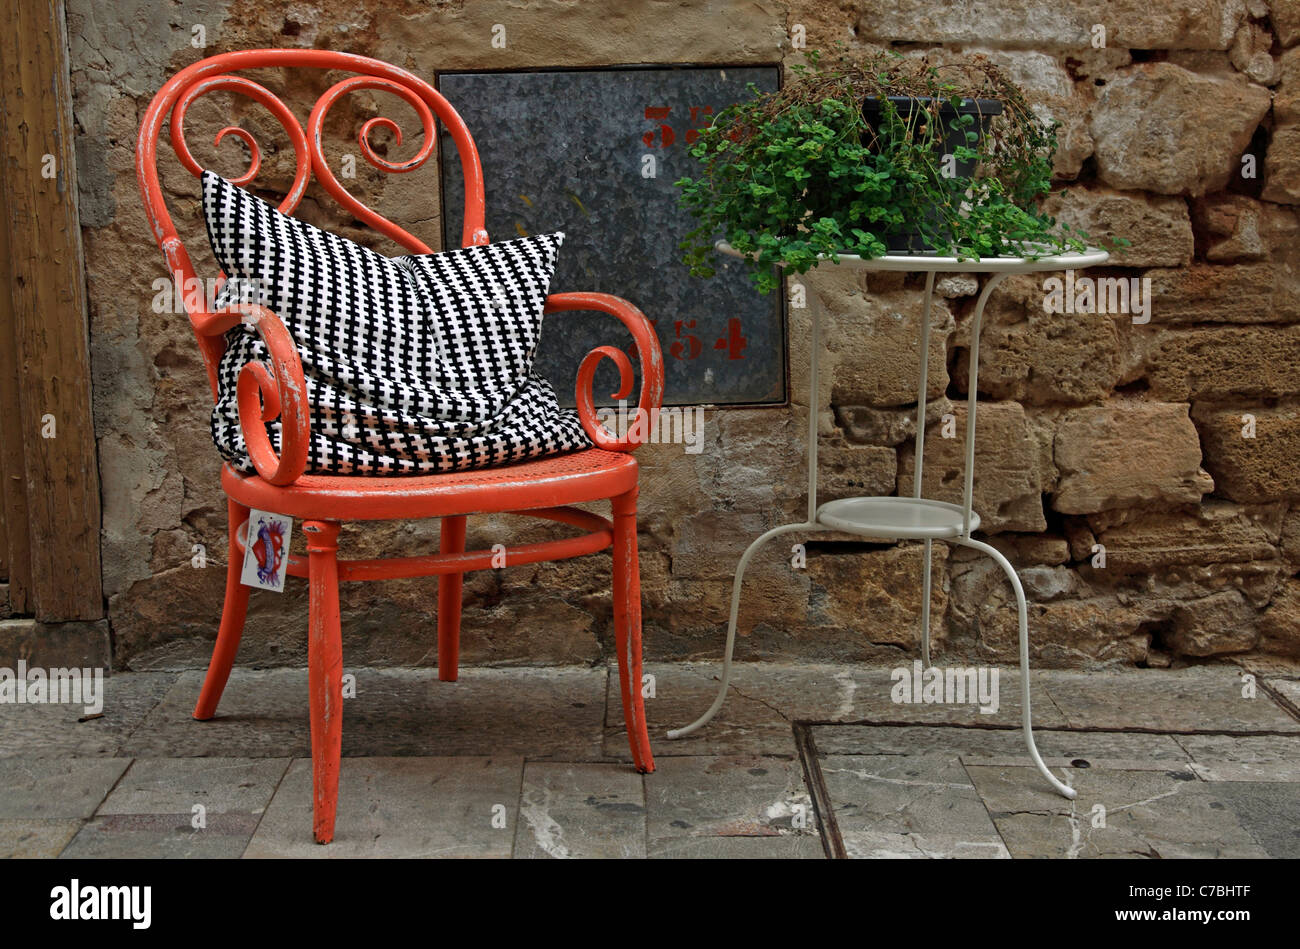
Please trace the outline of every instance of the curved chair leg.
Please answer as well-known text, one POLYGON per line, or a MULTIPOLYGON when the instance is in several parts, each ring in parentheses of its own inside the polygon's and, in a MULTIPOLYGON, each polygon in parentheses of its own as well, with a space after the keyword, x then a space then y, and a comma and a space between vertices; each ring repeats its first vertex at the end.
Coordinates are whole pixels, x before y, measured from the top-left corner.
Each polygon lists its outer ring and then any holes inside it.
POLYGON ((653 772, 654 762, 650 747, 642 693, 641 610, 636 515, 637 492, 634 490, 612 499, 614 529, 613 552, 613 598, 616 650, 618 657, 620 685, 626 728, 634 764, 639 773, 653 772))
POLYGON ((1018 612, 1022 703, 1022 726, 1028 750, 1033 763, 1057 792, 1070 799, 1077 798, 1077 791, 1060 781, 1044 764, 1037 749, 1032 730, 1030 698, 1030 681, 1027 612, 1027 605, 1022 585, 1012 565, 1002 554, 990 545, 965 537, 958 537, 955 542, 983 552, 993 559, 1003 570, 1010 581, 1016 596, 1018 612))
MULTIPOLYGON (((456 681, 458 677, 459 640, 462 603, 463 573, 444 574, 439 577, 437 616, 438 672, 440 681, 456 681)), ((465 548, 466 516, 449 516, 441 519, 440 553, 463 553, 465 548)))
POLYGON ((193 713, 195 720, 206 720, 213 717, 225 687, 239 646, 246 617, 250 588, 241 583, 243 557, 236 542, 237 530, 248 518, 249 508, 228 499, 228 563, 225 594, 218 635, 205 679, 193 713))
POLYGON ((675 739, 688 735, 707 724, 722 707, 728 691, 737 625, 741 589, 747 567, 754 554, 769 540, 782 534, 798 531, 811 532, 825 530, 821 525, 810 523, 782 525, 771 529, 754 540, 742 555, 734 578, 728 629, 724 654, 723 668, 719 690, 711 706, 695 721, 681 728, 668 731, 666 738, 675 739))
POLYGON ((313 771, 314 836, 318 843, 328 843, 333 839, 336 811, 341 749, 342 703, 342 664, 337 565, 337 537, 340 526, 335 522, 309 521, 304 524, 309 555, 309 632, 308 647, 310 723, 313 771))

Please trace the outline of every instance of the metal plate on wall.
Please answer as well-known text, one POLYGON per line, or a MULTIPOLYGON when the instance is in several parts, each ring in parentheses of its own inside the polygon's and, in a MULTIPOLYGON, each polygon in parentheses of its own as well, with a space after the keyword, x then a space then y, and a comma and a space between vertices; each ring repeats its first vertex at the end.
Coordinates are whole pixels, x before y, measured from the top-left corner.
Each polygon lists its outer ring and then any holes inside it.
MULTIPOLYGON (((783 403, 786 399, 786 348, 781 293, 759 296, 741 262, 720 258, 714 279, 693 278, 680 259, 679 242, 695 222, 679 205, 676 179, 697 174, 698 165, 686 149, 724 106, 749 98, 748 82, 765 91, 778 86, 776 67, 690 67, 440 74, 438 88, 464 118, 477 144, 486 182, 488 232, 495 241, 560 230, 566 233, 551 291, 601 291, 628 299, 654 321, 663 347, 666 374, 665 405, 783 403)), ((592 313, 548 314, 537 356, 537 370, 551 381, 563 402, 572 405, 577 369, 583 357, 596 345, 632 346, 632 337, 614 317, 592 313)), ((464 187, 454 145, 444 131, 441 143, 444 247, 459 246, 464 187)), ((596 396, 605 397, 617 387, 617 370, 605 359, 597 375, 596 396)))

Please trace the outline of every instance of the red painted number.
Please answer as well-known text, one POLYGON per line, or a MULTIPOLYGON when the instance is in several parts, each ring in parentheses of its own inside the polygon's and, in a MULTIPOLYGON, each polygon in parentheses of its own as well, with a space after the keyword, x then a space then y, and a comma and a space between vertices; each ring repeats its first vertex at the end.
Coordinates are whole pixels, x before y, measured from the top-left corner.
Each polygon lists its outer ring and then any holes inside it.
POLYGON ((688 333, 683 336, 683 329, 693 329, 697 326, 695 320, 675 321, 675 333, 676 339, 668 349, 674 358, 692 360, 698 357, 702 350, 702 345, 697 337, 688 333))
MULTIPOLYGON (((666 148, 672 145, 675 140, 675 133, 671 126, 664 124, 660 124, 658 131, 647 131, 642 137, 643 143, 648 147, 655 148, 655 138, 658 134, 661 138, 661 144, 657 147, 666 148)), ((659 121, 663 123, 668 117, 672 107, 652 107, 646 106, 644 117, 649 120, 659 121)))
MULTIPOLYGON (((667 123, 672 107, 657 107, 647 106, 644 110, 644 117, 648 120, 660 123, 657 129, 645 132, 641 138, 646 147, 668 148, 676 142, 676 131, 667 123)), ((698 140, 701 129, 707 127, 712 123, 713 111, 712 106, 693 106, 689 108, 690 114, 690 127, 685 131, 684 138, 686 144, 693 144, 698 140)))
POLYGON ((727 351, 729 360, 744 359, 743 351, 747 346, 747 341, 741 332, 741 319, 731 317, 728 321, 727 335, 717 340, 714 345, 715 349, 727 351))
MULTIPOLYGON (((703 345, 697 336, 683 331, 696 329, 698 323, 694 320, 674 321, 675 340, 668 346, 669 354, 677 359, 685 361, 694 360, 702 354, 703 345)), ((728 321, 726 335, 717 339, 712 349, 726 351, 728 360, 737 360, 745 358, 744 351, 748 346, 748 342, 741 330, 741 319, 731 317, 728 321)), ((633 341, 626 350, 634 361, 639 358, 639 349, 633 341)), ((650 323, 657 333, 657 319, 650 319, 650 323)))
POLYGON ((706 127, 712 123, 713 110, 711 106, 697 107, 690 107, 691 123, 692 127, 685 133, 685 140, 687 144, 693 144, 699 137, 700 131, 698 127, 702 125, 706 127))

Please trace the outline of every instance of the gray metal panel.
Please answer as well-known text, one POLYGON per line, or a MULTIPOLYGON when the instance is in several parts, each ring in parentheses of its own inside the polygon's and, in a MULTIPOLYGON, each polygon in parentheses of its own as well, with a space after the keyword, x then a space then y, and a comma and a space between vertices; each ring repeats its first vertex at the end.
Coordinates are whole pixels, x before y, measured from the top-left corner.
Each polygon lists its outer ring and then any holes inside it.
MULTIPOLYGON (((778 82, 777 68, 690 68, 440 74, 438 87, 465 120, 478 146, 486 181, 488 232, 495 241, 563 229, 566 234, 552 291, 602 291, 626 298, 656 322, 666 361, 665 404, 785 402, 786 353, 781 294, 758 295, 739 261, 721 259, 714 279, 694 279, 680 260, 678 243, 694 221, 679 205, 675 179, 696 174, 696 162, 687 153, 688 131, 706 126, 724 106, 748 98, 747 83, 773 90, 778 82), (732 319, 737 319, 745 345, 736 359, 728 344, 732 319), (655 177, 643 177, 645 155, 655 156, 655 177), (670 109, 662 119, 647 109, 670 109)), ((566 403, 571 405, 578 364, 595 345, 631 346, 631 337, 616 319, 598 314, 572 313, 547 316, 536 364, 566 403)), ((444 132, 442 144, 445 247, 459 246, 463 185, 454 146, 444 132)), ((613 364, 605 360, 597 377, 597 395, 609 395, 618 380, 613 364)))

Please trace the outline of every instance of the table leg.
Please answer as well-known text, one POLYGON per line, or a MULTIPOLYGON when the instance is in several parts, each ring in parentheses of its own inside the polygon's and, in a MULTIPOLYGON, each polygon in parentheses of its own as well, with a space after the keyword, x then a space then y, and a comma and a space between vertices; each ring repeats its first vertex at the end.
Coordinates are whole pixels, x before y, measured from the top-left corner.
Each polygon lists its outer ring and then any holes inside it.
POLYGON ((993 290, 1007 277, 1008 273, 995 273, 988 278, 980 294, 971 320, 970 337, 966 434, 963 501, 964 513, 962 536, 968 538, 971 530, 970 525, 973 500, 973 487, 979 360, 979 347, 982 319, 986 303, 993 290))
POLYGON ((782 534, 797 531, 813 532, 826 530, 816 523, 817 499, 817 452, 819 392, 820 308, 815 292, 805 285, 805 297, 811 325, 810 340, 807 442, 807 519, 805 523, 779 526, 767 531, 750 544, 741 558, 733 583, 731 605, 720 686, 714 701, 705 713, 689 725, 666 732, 669 739, 684 737, 708 723, 720 709, 728 692, 743 576, 755 552, 769 540, 782 534))
MULTIPOLYGON (((928 386, 928 363, 931 314, 936 273, 930 270, 927 274, 924 306, 922 318, 919 356, 920 360, 915 444, 913 497, 919 499, 922 495, 923 472, 928 386)), ((930 645, 930 601, 932 577, 932 541, 928 539, 924 543, 924 557, 922 623, 922 654, 924 667, 928 668, 931 664, 930 645)))
POLYGON ((967 538, 957 538, 953 541, 986 554, 998 564, 1007 576, 1013 588, 1017 601, 1022 703, 1022 726, 1027 747, 1033 763, 1057 792, 1069 799, 1076 799, 1077 791, 1065 784, 1049 771, 1038 752, 1032 730, 1027 611, 1027 604, 1022 585, 1015 570, 1008 560, 995 548, 985 543, 967 538))
POLYGON ((809 360, 809 379, 807 445, 807 523, 812 524, 816 522, 817 500, 818 438, 818 408, 820 404, 819 381, 820 346, 820 303, 815 292, 805 286, 805 298, 809 312, 811 345, 809 360))
POLYGON ((717 695, 708 710, 695 721, 684 727, 668 731, 667 738, 674 739, 686 736, 708 723, 721 708, 725 700, 729 685, 741 590, 744 574, 754 553, 769 540, 782 534, 797 531, 820 531, 826 529, 817 524, 790 524, 773 528, 752 542, 741 558, 733 584, 730 613, 721 680, 717 695))
POLYGON ((931 596, 932 578, 932 555, 933 541, 927 538, 924 542, 924 563, 922 601, 922 650, 923 666, 928 669, 931 664, 930 631, 931 596))
POLYGON ((970 523, 973 500, 973 488, 980 336, 983 313, 989 296, 1008 274, 998 273, 990 276, 979 295, 970 326, 970 351, 963 501, 964 519, 962 534, 952 541, 980 551, 991 557, 1007 575, 1017 599, 1022 696, 1022 726, 1027 747, 1034 764, 1058 793, 1070 799, 1077 798, 1077 792, 1060 781, 1044 766, 1033 736, 1030 697, 1027 607, 1022 585, 1014 568, 1002 554, 991 546, 970 537, 970 523))

